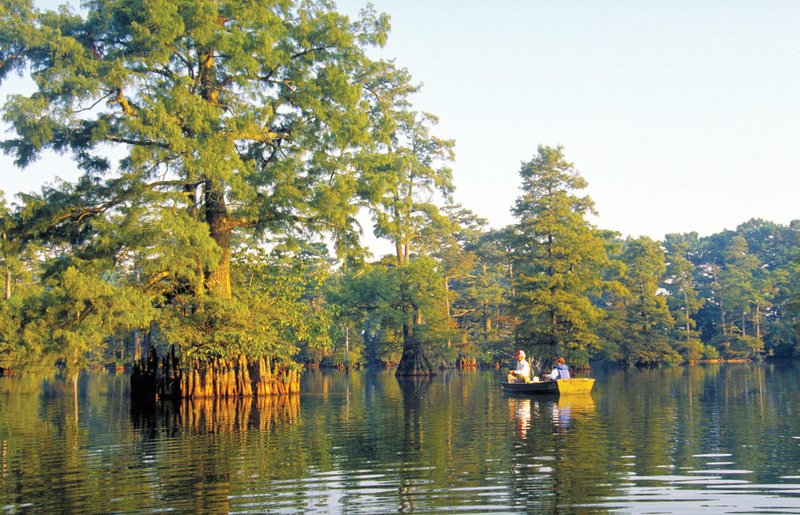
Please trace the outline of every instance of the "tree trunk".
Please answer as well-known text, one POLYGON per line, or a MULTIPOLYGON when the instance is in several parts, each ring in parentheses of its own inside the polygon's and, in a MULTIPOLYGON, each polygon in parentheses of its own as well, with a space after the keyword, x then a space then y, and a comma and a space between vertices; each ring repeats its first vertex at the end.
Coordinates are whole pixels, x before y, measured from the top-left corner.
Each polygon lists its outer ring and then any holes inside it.
POLYGON ((754 319, 755 324, 756 338, 760 343, 761 338, 760 325, 760 304, 756 303, 755 320, 754 319))
MULTIPOLYGON (((449 284, 449 278, 445 276, 444 281, 445 293, 446 313, 448 324, 448 329, 454 326, 456 324, 452 324, 451 312, 451 308, 449 296, 450 295, 449 284)), ((449 349, 451 346, 451 334, 450 330, 448 330, 447 345, 449 349)))
POLYGON ((483 330, 484 334, 484 341, 488 341, 488 337, 492 330, 492 320, 489 314, 489 307, 487 302, 483 302, 482 305, 483 330))
POLYGON ((134 343, 134 353, 133 360, 138 361, 142 359, 142 346, 143 340, 141 332, 139 329, 134 329, 133 337, 134 343))
MULTIPOLYGON (((6 274, 5 291, 5 299, 8 300, 10 299, 12 292, 12 275, 7 253, 4 258, 6 274)), ((5 249, 5 241, 7 240, 7 236, 5 232, 2 233, 3 246, 5 249)))
POLYGON ((154 402, 157 398, 172 399, 228 398, 295 394, 300 392, 300 374, 294 370, 286 368, 268 358, 260 357, 253 359, 246 359, 243 355, 236 359, 218 359, 207 362, 181 360, 172 347, 172 352, 162 359, 158 358, 155 349, 151 349, 150 357, 136 362, 131 375, 131 396, 139 401, 154 402))
MULTIPOLYGON (((412 334, 404 334, 404 342, 403 353, 395 375, 403 377, 408 376, 429 376, 436 375, 436 373, 423 351, 420 344, 412 334)), ((404 333, 406 332, 404 327, 404 333)))
POLYGON ((224 298, 230 298, 232 294, 230 276, 231 243, 232 227, 225 200, 224 189, 222 185, 212 180, 207 180, 205 186, 205 210, 206 220, 209 225, 211 236, 221 249, 221 259, 214 269, 208 271, 206 283, 209 291, 224 298))
MULTIPOLYGON (((268 358, 239 356, 235 359, 216 359, 212 361, 186 360, 184 356, 177 355, 174 346, 168 355, 160 360, 154 348, 151 348, 149 357, 138 361, 134 366, 131 376, 131 392, 133 397, 146 401, 153 401, 157 398, 187 399, 245 397, 299 393, 300 373, 268 358)), ((203 182, 203 213, 209 228, 210 235, 219 247, 221 252, 220 260, 215 267, 201 271, 205 278, 205 285, 195 285, 195 293, 199 296, 205 293, 222 298, 232 298, 230 271, 232 231, 236 225, 229 215, 225 199, 224 184, 210 179, 203 182)))
POLYGON ((742 314, 742 324, 741 333, 743 337, 746 336, 746 313, 743 309, 742 314))
POLYGON ((689 311, 688 295, 684 294, 684 305, 686 321, 685 324, 686 335, 687 339, 686 340, 687 346, 691 339, 691 331, 689 311))
MULTIPOLYGON (((396 372, 396 376, 418 376, 435 375, 435 371, 426 357, 420 344, 414 336, 413 328, 415 323, 421 322, 421 313, 413 306, 404 306, 403 337, 403 352, 396 372), (413 313, 409 312, 409 309, 414 309, 413 313)), ((404 244, 398 239, 396 242, 396 248, 399 267, 407 265, 410 254, 408 243, 404 244)), ((401 298, 405 296, 401 290, 401 298)))
POLYGON ((719 295, 720 322, 721 326, 721 332, 724 337, 728 334, 726 326, 726 322, 724 306, 724 301, 722 289, 722 286, 719 282, 716 266, 711 266, 711 271, 714 284, 715 283, 719 286, 718 291, 714 292, 719 295))

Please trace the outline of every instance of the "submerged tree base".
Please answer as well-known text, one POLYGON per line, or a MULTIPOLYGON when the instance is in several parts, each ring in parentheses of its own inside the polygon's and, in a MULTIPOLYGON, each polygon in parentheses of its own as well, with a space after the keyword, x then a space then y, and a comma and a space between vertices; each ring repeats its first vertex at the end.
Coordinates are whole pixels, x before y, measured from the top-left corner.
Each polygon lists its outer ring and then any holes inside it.
POLYGON ((300 392, 300 374, 294 370, 283 367, 269 359, 262 356, 255 359, 249 359, 242 355, 237 360, 217 359, 210 361, 191 360, 187 363, 182 363, 173 346, 170 352, 160 360, 155 349, 151 349, 150 356, 134 364, 131 376, 131 396, 137 399, 191 399, 245 397, 294 394, 300 392))
POLYGON ((396 376, 429 376, 436 375, 436 371, 422 351, 415 346, 413 347, 404 349, 402 356, 395 373, 396 376))

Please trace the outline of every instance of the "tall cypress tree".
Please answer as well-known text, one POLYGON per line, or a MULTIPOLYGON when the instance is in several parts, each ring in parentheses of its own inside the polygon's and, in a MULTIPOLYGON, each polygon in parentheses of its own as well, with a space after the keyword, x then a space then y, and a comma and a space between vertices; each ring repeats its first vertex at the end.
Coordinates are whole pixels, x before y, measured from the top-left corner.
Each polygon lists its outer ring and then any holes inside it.
POLYGON ((586 188, 587 184, 575 167, 565 159, 562 147, 539 146, 537 154, 521 166, 522 194, 516 201, 512 212, 518 220, 514 228, 516 239, 514 252, 515 272, 514 280, 516 311, 518 317, 517 338, 521 345, 534 345, 541 357, 550 358, 559 354, 567 354, 573 361, 586 362, 588 348, 598 345, 598 340, 594 328, 602 316, 602 310, 593 302, 601 293, 604 286, 602 271, 609 263, 602 240, 594 226, 586 218, 594 213, 593 202, 588 196, 578 196, 577 192, 586 188))
MULTIPOLYGON (((29 71, 36 88, 32 94, 10 97, 2 113, 16 135, 1 144, 22 168, 48 151, 70 155, 83 174, 74 184, 60 184, 24 198, 28 234, 62 245, 67 263, 52 269, 54 274, 69 274, 82 288, 63 292, 77 302, 82 295, 113 299, 121 280, 139 291, 139 304, 157 306, 167 336, 194 360, 238 359, 244 353, 252 365, 260 358, 292 355, 295 342, 229 337, 272 333, 264 325, 282 326, 283 322, 238 299, 231 283, 231 246, 247 237, 258 243, 285 236, 329 234, 341 251, 359 247, 355 217, 378 178, 365 173, 376 135, 395 123, 384 109, 376 85, 395 82, 392 66, 367 59, 365 48, 385 42, 389 20, 368 9, 355 21, 334 11, 330 2, 191 0, 133 1, 89 0, 81 11, 40 11, 24 0, 0 6, 0 80, 13 71, 29 71)), ((90 334, 94 340, 115 331, 115 312, 102 311, 103 317, 74 335, 90 334)))

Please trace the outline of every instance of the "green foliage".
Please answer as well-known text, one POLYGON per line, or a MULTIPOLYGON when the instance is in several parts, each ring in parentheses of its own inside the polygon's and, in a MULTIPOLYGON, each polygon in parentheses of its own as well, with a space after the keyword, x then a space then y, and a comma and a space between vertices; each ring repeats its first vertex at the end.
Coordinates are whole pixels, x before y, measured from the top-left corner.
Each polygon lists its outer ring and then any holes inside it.
POLYGON ((433 135, 436 117, 413 110, 409 97, 419 89, 405 69, 367 57, 368 46, 385 44, 389 19, 368 7, 356 21, 340 15, 327 0, 263 2, 165 0, 158 2, 91 0, 79 10, 42 11, 26 0, 8 0, 0 8, 0 82, 16 72, 28 73, 36 86, 33 94, 9 96, 1 111, 12 132, 0 146, 24 167, 48 151, 70 156, 83 174, 73 184, 56 181, 38 193, 21 195, 18 207, 0 203, 1 258, 7 286, 0 312, 0 368, 58 359, 72 373, 100 359, 108 342, 151 327, 193 359, 265 355, 290 363, 297 358, 397 362, 414 350, 449 362, 459 353, 497 360, 515 344, 534 349, 544 358, 564 354, 574 363, 585 363, 591 352, 646 366, 712 354, 714 344, 724 357, 800 354, 800 226, 752 220, 733 230, 701 238, 696 234, 668 235, 662 245, 645 238, 624 240, 587 222, 594 212, 593 200, 578 193, 588 186, 561 149, 542 146, 521 168, 522 192, 514 205, 515 225, 487 232, 484 221, 451 202, 453 142, 433 135), (365 265, 357 216, 366 210, 376 235, 395 244, 394 258, 365 265), (344 264, 337 270, 321 241, 332 246, 344 264))
POLYGON ((702 342, 697 339, 689 339, 691 340, 678 342, 675 346, 676 350, 682 355, 684 362, 693 362, 703 358, 705 350, 702 342))
POLYGON ((667 306, 666 298, 659 290, 661 278, 666 270, 663 251, 659 244, 647 237, 640 237, 636 239, 628 239, 623 246, 621 259, 625 265, 625 271, 622 280, 629 294, 626 298, 624 312, 626 330, 622 338, 619 360, 630 364, 643 365, 651 365, 663 362, 675 362, 681 359, 672 347, 670 336, 674 323, 667 306))
POLYGON ((35 317, 34 323, 26 325, 25 340, 41 341, 45 353, 54 357, 62 363, 70 375, 77 373, 91 363, 98 362, 102 341, 120 331, 129 331, 137 327, 145 327, 153 315, 150 300, 134 287, 115 284, 108 280, 99 279, 98 271, 90 267, 82 268, 80 263, 66 261, 63 266, 51 271, 43 280, 44 290, 36 299, 37 304, 32 305, 31 318, 35 317))
POLYGON ((586 182, 569 162, 565 160, 562 149, 539 146, 537 155, 521 167, 522 192, 512 211, 519 221, 514 228, 515 306, 518 317, 517 338, 524 345, 537 346, 543 358, 573 352, 577 354, 600 344, 595 330, 604 313, 591 300, 604 292, 603 270, 609 263, 602 240, 595 229, 585 218, 593 212, 593 203, 589 197, 579 197, 573 193, 585 188, 586 182))
POLYGON ((724 357, 732 348, 735 356, 760 354, 764 350, 768 355, 789 356, 798 339, 792 329, 795 318, 791 307, 798 288, 790 278, 795 273, 798 244, 796 221, 786 227, 758 220, 751 220, 736 229, 707 237, 689 247, 700 298, 705 301, 695 317, 703 341, 718 345, 724 357), (760 342, 742 343, 754 338, 760 342), (724 346, 735 341, 740 343, 724 346))
POLYGON ((400 285, 400 295, 399 300, 402 306, 409 306, 413 307, 414 321, 413 329, 416 336, 423 344, 427 348, 432 350, 441 349, 447 345, 449 334, 449 317, 445 309, 445 295, 444 282, 438 263, 430 257, 417 257, 407 265, 398 269, 400 285))
POLYGON ((714 345, 706 344, 701 347, 703 352, 702 357, 703 359, 714 360, 718 360, 720 357, 719 352, 714 345))
POLYGON ((26 347, 22 345, 20 337, 21 325, 20 315, 21 307, 17 301, 19 297, 15 297, 14 301, 8 301, 0 302, 0 369, 8 369, 23 363, 27 361, 20 355, 26 351, 26 347))
MULTIPOLYGON (((453 235, 459 249, 458 258, 451 257, 455 252, 448 247, 448 253, 443 256, 442 263, 454 263, 445 274, 451 279, 447 282, 452 316, 461 341, 457 345, 462 355, 475 357, 483 351, 488 351, 490 341, 510 341, 513 329, 510 320, 510 277, 511 269, 508 248, 507 234, 502 231, 484 230, 484 220, 474 218, 469 212, 459 211, 449 216, 459 222, 459 230, 453 235)), ((494 362, 489 358, 488 363, 494 362)))
MULTIPOLYGON (((27 331, 30 345, 39 337, 74 370, 87 364, 112 329, 132 327, 113 306, 121 295, 135 300, 126 313, 142 328, 157 320, 167 338, 192 357, 207 359, 242 352, 291 359, 300 348, 327 349, 331 344, 332 314, 320 303, 323 278, 295 268, 290 257, 263 256, 231 263, 233 246, 247 237, 255 245, 308 235, 329 237, 342 255, 359 255, 357 215, 364 199, 370 201, 395 186, 413 186, 420 195, 432 186, 446 192, 450 187, 449 171, 433 162, 451 151, 452 143, 428 136, 426 127, 434 118, 409 114, 407 96, 415 90, 405 70, 366 57, 366 47, 385 43, 389 19, 367 7, 356 21, 339 14, 328 1, 250 3, 173 0, 127 3, 93 0, 81 10, 40 11, 25 2, 5 3, 0 11, 0 80, 11 70, 28 70, 37 88, 33 95, 9 97, 1 112, 14 133, 1 146, 25 167, 47 150, 70 155, 84 174, 73 184, 60 183, 22 198, 19 234, 24 242, 46 241, 49 272, 40 278, 47 291, 29 311, 40 313, 15 330, 9 314, 6 332, 27 331), (56 312, 75 323, 59 327, 52 339, 43 333, 56 312), (369 165, 390 152, 395 162, 391 171, 369 165), (114 164, 109 156, 123 156, 114 164)), ((419 195, 415 212, 435 219, 435 206, 419 195)))
POLYGON ((357 328, 359 333, 364 334, 366 358, 369 362, 380 360, 397 363, 399 356, 396 348, 402 344, 403 309, 399 299, 399 285, 395 267, 381 263, 367 264, 356 270, 343 271, 330 281, 326 290, 326 298, 329 304, 337 306, 339 324, 357 328))
POLYGON ((694 276, 694 266, 691 261, 691 253, 697 246, 697 233, 693 233, 686 235, 667 234, 664 244, 666 253, 665 257, 666 269, 663 281, 665 290, 668 294, 667 302, 675 323, 674 331, 676 339, 683 341, 685 359, 690 360, 699 359, 701 350, 698 350, 696 341, 698 334, 694 317, 703 304, 703 300, 699 296, 696 287, 694 276))
POLYGON ((758 358, 764 350, 762 342, 758 339, 752 336, 732 335, 719 335, 710 342, 715 348, 719 350, 720 356, 724 359, 749 359, 758 358))
POLYGON ((444 281, 436 261, 430 258, 420 257, 413 259, 407 266, 397 267, 385 261, 372 264, 367 264, 357 270, 343 273, 330 283, 326 297, 329 303, 338 307, 339 324, 358 328, 364 335, 367 361, 381 361, 389 363, 398 363, 405 342, 404 331, 411 331, 425 353, 433 357, 453 358, 447 350, 450 335, 449 318, 446 311, 444 281))
POLYGON ((235 294, 232 298, 209 296, 198 297, 191 295, 176 297, 167 309, 162 310, 161 326, 166 340, 181 347, 188 358, 204 361, 220 358, 231 359, 243 355, 251 357, 267 356, 292 367, 300 351, 330 350, 333 330, 333 314, 323 301, 321 288, 326 279, 329 265, 324 247, 294 243, 289 245, 275 245, 270 253, 258 247, 238 247, 233 257, 235 294))

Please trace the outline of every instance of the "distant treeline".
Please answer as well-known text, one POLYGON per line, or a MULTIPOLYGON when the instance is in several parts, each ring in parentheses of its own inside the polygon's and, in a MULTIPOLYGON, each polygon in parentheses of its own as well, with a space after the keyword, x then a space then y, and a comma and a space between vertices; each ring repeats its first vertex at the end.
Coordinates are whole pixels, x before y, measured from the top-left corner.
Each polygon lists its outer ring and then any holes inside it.
POLYGON ((667 235, 662 242, 645 237, 623 239, 618 233, 596 229, 585 220, 593 205, 589 197, 574 194, 587 185, 559 149, 540 147, 537 155, 521 169, 523 192, 513 208, 518 223, 498 230, 488 230, 468 211, 447 208, 452 231, 418 239, 420 254, 401 275, 391 260, 369 264, 356 270, 339 270, 334 276, 328 301, 357 316, 348 320, 352 335, 364 336, 364 352, 350 359, 398 361, 399 328, 393 321, 404 302, 397 292, 415 292, 410 302, 423 311, 418 327, 441 362, 475 358, 480 364, 507 360, 513 347, 522 347, 541 360, 564 354, 575 364, 584 364, 590 358, 601 358, 642 366, 710 359, 754 359, 797 356, 800 302, 800 220, 785 226, 762 220, 750 220, 734 230, 700 238, 696 233, 667 235))

